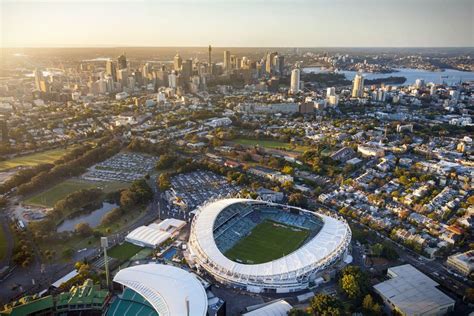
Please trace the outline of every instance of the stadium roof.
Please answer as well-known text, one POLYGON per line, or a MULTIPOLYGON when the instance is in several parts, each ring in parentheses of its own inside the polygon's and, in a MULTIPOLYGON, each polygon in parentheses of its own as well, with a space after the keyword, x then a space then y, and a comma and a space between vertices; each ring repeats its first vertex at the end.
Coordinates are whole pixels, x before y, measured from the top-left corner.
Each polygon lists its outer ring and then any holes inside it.
POLYGON ((175 219, 166 219, 158 223, 153 223, 147 226, 141 226, 135 229, 126 236, 126 241, 141 246, 151 247, 155 248, 165 241, 173 236, 172 234, 186 225, 186 222, 181 220, 175 219))
MULTIPOLYGON (((294 252, 288 255, 270 262, 259 264, 243 264, 232 261, 222 254, 218 248, 215 241, 213 231, 214 223, 216 218, 222 210, 231 205, 237 203, 266 203, 274 205, 280 205, 273 203, 248 199, 242 199, 235 198, 231 199, 221 199, 203 206, 200 211, 194 219, 193 228, 196 240, 203 252, 205 252, 209 260, 228 271, 235 273, 246 275, 263 276, 271 276, 299 271, 309 270, 310 265, 317 262, 321 264, 325 263, 327 259, 341 247, 345 247, 348 235, 350 238, 350 229, 346 223, 329 216, 318 213, 318 216, 323 220, 324 224, 321 230, 316 236, 294 252)), ((295 208, 302 211, 309 212, 306 210, 295 208)))
POLYGON ((287 301, 283 300, 277 300, 267 304, 263 304, 263 306, 257 308, 249 312, 242 314, 242 316, 284 316, 288 315, 288 312, 292 309, 292 305, 290 305, 287 301))
POLYGON ((409 264, 389 268, 387 274, 393 277, 385 282, 375 285, 374 288, 379 294, 387 299, 406 315, 419 315, 430 314, 430 312, 437 311, 441 307, 450 305, 454 305, 455 301, 435 287, 439 284, 409 264))
POLYGON ((193 315, 206 315, 207 311, 207 296, 203 286, 197 278, 192 274, 179 268, 167 265, 155 264, 147 264, 130 267, 120 270, 114 278, 114 281, 123 285, 133 290, 139 294, 149 302, 160 316, 175 315, 188 315, 188 306, 193 315))

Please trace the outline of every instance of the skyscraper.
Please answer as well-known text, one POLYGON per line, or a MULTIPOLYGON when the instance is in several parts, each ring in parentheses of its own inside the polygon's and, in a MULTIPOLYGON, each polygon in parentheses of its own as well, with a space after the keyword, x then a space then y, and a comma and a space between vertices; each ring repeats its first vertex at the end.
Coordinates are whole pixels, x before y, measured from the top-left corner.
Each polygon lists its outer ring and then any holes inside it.
POLYGON ((174 66, 174 70, 177 71, 179 71, 181 69, 182 63, 182 59, 179 54, 178 52, 174 58, 174 63, 173 61, 174 66))
POLYGON ((300 69, 296 68, 297 69, 293 69, 291 74, 291 78, 290 93, 295 94, 299 92, 300 90, 300 69))
POLYGON ((230 51, 226 51, 228 50, 224 51, 224 71, 229 72, 231 69, 231 64, 230 55, 231 57, 230 51))
POLYGON ((182 67, 181 74, 184 80, 187 81, 189 80, 192 75, 192 61, 191 59, 187 59, 189 60, 185 60, 182 64, 182 67))
POLYGON ((277 68, 278 73, 281 77, 284 73, 284 56, 282 55, 278 55, 277 60, 278 67, 277 68))
POLYGON ((122 55, 118 56, 117 60, 118 68, 119 70, 124 69, 128 68, 127 67, 127 60, 124 52, 122 55))
POLYGON ((364 87, 364 77, 360 74, 356 74, 353 81, 352 97, 354 98, 358 98, 363 97, 364 87))
POLYGON ((115 63, 111 60, 108 60, 106 63, 106 74, 110 76, 115 83, 117 80, 117 71, 115 63))
POLYGON ((208 52, 208 60, 209 74, 212 75, 212 61, 211 57, 212 49, 211 45, 209 45, 208 52))
POLYGON ((274 59, 277 54, 276 52, 271 52, 273 53, 267 53, 266 60, 266 71, 268 74, 272 74, 274 70, 274 59))

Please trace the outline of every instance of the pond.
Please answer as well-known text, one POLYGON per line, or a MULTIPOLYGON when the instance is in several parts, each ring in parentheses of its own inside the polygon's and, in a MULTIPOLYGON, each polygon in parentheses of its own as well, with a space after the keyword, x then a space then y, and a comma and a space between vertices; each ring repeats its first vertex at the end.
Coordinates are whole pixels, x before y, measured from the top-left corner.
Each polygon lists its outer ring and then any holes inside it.
POLYGON ((84 222, 88 224, 92 229, 100 225, 102 217, 111 210, 119 206, 118 204, 113 203, 103 202, 101 207, 91 212, 84 214, 71 218, 65 220, 57 227, 57 232, 74 231, 77 224, 84 222))

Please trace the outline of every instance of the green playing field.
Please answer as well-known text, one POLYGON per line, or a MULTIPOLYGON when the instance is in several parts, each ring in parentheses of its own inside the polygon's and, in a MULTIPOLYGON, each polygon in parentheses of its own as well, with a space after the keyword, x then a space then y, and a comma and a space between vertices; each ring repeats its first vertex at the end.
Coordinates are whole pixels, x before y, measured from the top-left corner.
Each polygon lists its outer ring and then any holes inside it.
POLYGON ((309 235, 310 231, 267 220, 255 227, 249 235, 243 238, 232 248, 224 254, 225 256, 234 261, 250 264, 257 264, 271 261, 287 255, 300 247, 309 235))

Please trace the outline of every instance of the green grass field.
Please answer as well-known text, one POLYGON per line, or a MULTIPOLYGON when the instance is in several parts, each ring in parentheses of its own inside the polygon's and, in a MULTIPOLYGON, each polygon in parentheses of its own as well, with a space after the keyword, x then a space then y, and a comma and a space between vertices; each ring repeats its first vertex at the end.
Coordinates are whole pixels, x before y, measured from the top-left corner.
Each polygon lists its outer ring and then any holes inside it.
POLYGON ((54 149, 28 155, 17 157, 7 160, 0 162, 0 172, 8 169, 15 168, 21 166, 33 166, 44 163, 51 163, 60 158, 65 154, 74 148, 74 146, 70 146, 70 147, 66 149, 62 148, 54 149))
POLYGON ((127 242, 124 242, 123 244, 115 246, 108 251, 108 256, 119 260, 124 261, 130 258, 136 254, 141 250, 143 249, 143 248, 127 242))
POLYGON ((266 220, 255 227, 250 234, 238 242, 235 246, 225 253, 225 256, 232 260, 250 264, 255 264, 268 262, 284 256, 296 250, 308 237, 310 232, 307 230, 303 230, 268 220, 266 220))
POLYGON ((37 206, 49 207, 53 207, 56 202, 64 198, 68 195, 74 192, 78 191, 82 189, 88 189, 96 187, 102 189, 106 193, 107 193, 128 187, 129 183, 117 182, 96 182, 79 179, 68 179, 24 201, 25 204, 37 206))
POLYGON ((255 146, 257 145, 264 148, 275 149, 282 149, 282 148, 286 150, 299 152, 303 152, 308 149, 307 147, 303 146, 296 145, 296 146, 290 143, 283 142, 276 140, 259 140, 243 138, 238 138, 233 140, 234 143, 239 144, 245 146, 255 146))

